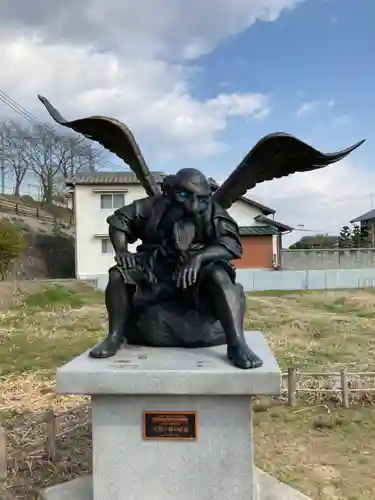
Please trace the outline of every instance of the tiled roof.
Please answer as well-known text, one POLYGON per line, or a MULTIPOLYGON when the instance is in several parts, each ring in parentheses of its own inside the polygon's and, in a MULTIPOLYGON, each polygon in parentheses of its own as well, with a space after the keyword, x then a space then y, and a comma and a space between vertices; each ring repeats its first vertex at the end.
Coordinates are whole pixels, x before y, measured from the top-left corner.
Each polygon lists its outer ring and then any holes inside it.
MULTIPOLYGON (((129 171, 117 172, 112 172, 98 171, 96 172, 91 172, 79 173, 74 177, 68 181, 67 180, 67 185, 73 186, 74 185, 88 185, 105 184, 109 185, 114 184, 141 184, 133 172, 129 171)), ((152 172, 152 173, 157 183, 162 182, 162 178, 166 176, 166 174, 162 172, 152 172)))
POLYGON ((365 220, 374 219, 375 217, 375 208, 364 214, 359 216, 356 218, 351 220, 350 223, 358 222, 361 221, 365 220))
POLYGON ((278 230, 269 226, 244 226, 239 228, 241 237, 242 236, 254 236, 267 235, 271 235, 278 234, 278 230))

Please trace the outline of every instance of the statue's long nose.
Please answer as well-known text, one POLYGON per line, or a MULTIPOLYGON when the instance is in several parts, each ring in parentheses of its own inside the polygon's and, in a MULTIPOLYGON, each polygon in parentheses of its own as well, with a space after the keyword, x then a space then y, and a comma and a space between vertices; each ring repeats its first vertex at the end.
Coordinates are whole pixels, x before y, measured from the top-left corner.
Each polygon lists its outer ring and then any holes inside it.
POLYGON ((196 195, 194 194, 192 199, 192 203, 191 208, 192 212, 195 213, 198 211, 198 200, 196 195))

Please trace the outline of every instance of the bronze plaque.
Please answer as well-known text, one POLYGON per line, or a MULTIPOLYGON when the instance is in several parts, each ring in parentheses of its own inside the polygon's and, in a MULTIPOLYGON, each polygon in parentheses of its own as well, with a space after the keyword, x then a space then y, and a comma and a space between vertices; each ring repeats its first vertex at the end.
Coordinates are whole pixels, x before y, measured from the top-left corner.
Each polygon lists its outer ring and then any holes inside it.
POLYGON ((149 440, 197 440, 197 412, 157 412, 145 411, 143 417, 143 435, 144 439, 149 440))

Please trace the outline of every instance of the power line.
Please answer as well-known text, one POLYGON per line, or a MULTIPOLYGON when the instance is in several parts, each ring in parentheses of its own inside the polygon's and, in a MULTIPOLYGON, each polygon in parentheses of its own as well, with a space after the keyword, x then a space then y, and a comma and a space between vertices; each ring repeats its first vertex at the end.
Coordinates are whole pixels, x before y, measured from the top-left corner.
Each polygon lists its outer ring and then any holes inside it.
MULTIPOLYGON (((30 124, 37 125, 43 128, 62 142, 69 145, 69 140, 65 139, 58 135, 54 129, 46 124, 39 121, 34 115, 12 98, 4 91, 0 89, 0 101, 27 120, 30 124)), ((114 171, 122 170, 121 167, 117 166, 106 160, 101 160, 100 164, 104 166, 116 170, 114 171)), ((81 151, 77 150, 78 156, 83 156, 83 147, 81 151)))
POLYGON ((304 232, 313 233, 317 235, 324 234, 331 234, 335 235, 337 233, 334 231, 321 230, 309 229, 302 229, 297 227, 292 230, 295 232, 304 232))

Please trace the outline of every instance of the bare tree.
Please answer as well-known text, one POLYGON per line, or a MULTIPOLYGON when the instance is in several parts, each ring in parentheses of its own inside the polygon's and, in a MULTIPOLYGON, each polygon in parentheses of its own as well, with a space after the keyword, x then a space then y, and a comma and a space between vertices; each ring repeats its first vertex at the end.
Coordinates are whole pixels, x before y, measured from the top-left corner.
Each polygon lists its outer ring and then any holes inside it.
POLYGON ((84 139, 74 135, 61 135, 49 125, 41 124, 36 124, 31 127, 26 138, 25 136, 24 148, 27 152, 28 162, 31 170, 34 174, 40 184, 43 203, 52 203, 54 196, 61 193, 66 179, 73 177, 78 170, 92 170, 95 168, 94 161, 98 157, 91 147, 86 144, 84 139))
POLYGON ((65 142, 65 146, 69 151, 69 155, 70 161, 61 163, 60 174, 65 180, 74 177, 77 172, 82 171, 95 171, 95 165, 100 159, 102 155, 102 151, 94 150, 91 145, 87 143, 86 139, 76 135, 63 136, 63 141, 65 142))
POLYGON ((30 128, 28 136, 25 137, 24 145, 30 168, 40 184, 42 199, 44 203, 52 203, 59 174, 70 159, 69 149, 64 142, 61 137, 56 134, 54 130, 41 124, 35 124, 30 128))
POLYGON ((27 136, 28 132, 20 123, 14 120, 8 120, 0 123, 1 153, 2 185, 3 183, 3 178, 7 173, 14 181, 14 186, 13 191, 16 196, 20 196, 20 190, 25 177, 29 170, 24 143, 27 136))
POLYGON ((94 150, 87 140, 77 135, 66 135, 60 134, 48 124, 30 124, 24 125, 14 120, 0 122, 0 165, 2 184, 3 186, 6 173, 14 180, 14 194, 19 196, 21 192, 21 187, 26 175, 32 175, 40 186, 42 200, 46 203, 52 203, 54 195, 61 195, 64 191, 66 180, 74 176, 78 171, 89 170, 95 170, 95 164, 100 160, 103 153, 99 150, 94 150))

